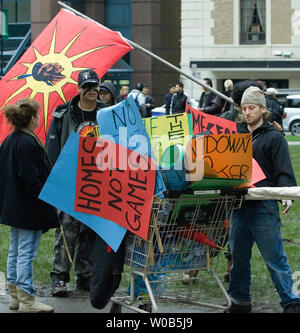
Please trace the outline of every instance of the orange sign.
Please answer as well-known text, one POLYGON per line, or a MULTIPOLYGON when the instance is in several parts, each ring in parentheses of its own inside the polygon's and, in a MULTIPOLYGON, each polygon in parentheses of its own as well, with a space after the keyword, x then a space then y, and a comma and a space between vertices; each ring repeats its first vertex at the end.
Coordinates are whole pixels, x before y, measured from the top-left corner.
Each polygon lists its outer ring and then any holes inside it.
POLYGON ((189 146, 186 150, 186 166, 189 171, 190 181, 197 181, 204 177, 213 177, 237 179, 241 179, 251 181, 252 173, 252 139, 251 134, 220 134, 218 135, 208 135, 195 137, 189 146))

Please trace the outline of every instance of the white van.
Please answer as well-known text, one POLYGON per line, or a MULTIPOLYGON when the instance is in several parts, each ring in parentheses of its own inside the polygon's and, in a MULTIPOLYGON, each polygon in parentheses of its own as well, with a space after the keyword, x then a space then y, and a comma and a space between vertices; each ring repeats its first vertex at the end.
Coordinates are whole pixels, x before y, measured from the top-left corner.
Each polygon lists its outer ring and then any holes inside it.
POLYGON ((286 102, 283 115, 283 130, 286 132, 291 132, 291 134, 296 136, 300 136, 300 95, 288 95, 286 98, 286 102))

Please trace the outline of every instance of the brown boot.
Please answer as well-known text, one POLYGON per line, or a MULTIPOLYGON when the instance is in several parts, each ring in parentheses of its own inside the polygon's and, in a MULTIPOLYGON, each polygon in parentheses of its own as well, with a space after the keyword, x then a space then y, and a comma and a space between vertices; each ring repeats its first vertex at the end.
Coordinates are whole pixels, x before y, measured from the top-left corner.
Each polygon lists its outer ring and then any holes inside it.
POLYGON ((17 287, 17 291, 19 302, 20 300, 19 308, 19 312, 26 313, 33 313, 48 312, 52 312, 54 311, 52 307, 48 305, 42 303, 36 300, 34 296, 32 296, 26 292, 22 289, 17 287))
POLYGON ((9 309, 14 310, 18 310, 19 306, 19 301, 17 293, 17 288, 15 284, 8 284, 8 288, 10 296, 9 309))

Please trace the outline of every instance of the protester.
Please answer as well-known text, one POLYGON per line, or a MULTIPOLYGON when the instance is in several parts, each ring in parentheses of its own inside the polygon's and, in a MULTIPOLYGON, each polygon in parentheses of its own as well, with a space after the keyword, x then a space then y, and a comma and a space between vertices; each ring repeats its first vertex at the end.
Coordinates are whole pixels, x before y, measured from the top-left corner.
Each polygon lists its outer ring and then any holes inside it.
POLYGON ((146 99, 144 95, 142 93, 144 86, 142 83, 137 83, 135 87, 128 95, 128 97, 131 95, 137 105, 138 108, 142 118, 145 118, 147 113, 145 103, 146 105, 146 99))
POLYGON ((101 102, 105 103, 107 106, 111 106, 115 104, 115 88, 113 84, 111 82, 107 81, 100 84, 99 98, 101 102))
POLYGON ((14 105, 8 105, 4 111, 7 121, 14 127, 14 131, 6 138, 0 147, 0 222, 11 227, 10 232, 10 240, 7 263, 7 280, 10 297, 9 309, 33 313, 42 312, 53 312, 53 308, 36 300, 33 279, 33 262, 37 255, 42 234, 50 229, 59 226, 59 219, 55 208, 37 198, 51 170, 51 164, 43 145, 34 132, 40 122, 39 105, 36 101, 28 99, 21 99, 14 105))
POLYGON ((166 115, 170 114, 170 109, 171 101, 173 96, 176 91, 176 85, 172 83, 172 84, 169 85, 169 91, 164 97, 164 102, 166 110, 166 115))
POLYGON ((176 84, 175 91, 176 91, 172 98, 170 106, 170 114, 174 114, 183 113, 185 112, 186 104, 187 100, 188 102, 188 97, 184 92, 184 86, 182 82, 180 82, 176 84))
MULTIPOLYGON (((233 82, 231 79, 227 79, 224 83, 224 89, 223 94, 229 98, 230 98, 233 90, 233 82)), ((231 103, 230 102, 226 100, 221 98, 221 114, 223 114, 225 112, 229 111, 230 107, 231 107, 231 103)))
POLYGON ((148 86, 144 86, 142 92, 146 99, 145 103, 146 111, 146 117, 144 118, 152 117, 152 109, 155 108, 155 103, 153 98, 149 94, 149 88, 148 86))
POLYGON ((275 89, 273 88, 269 88, 267 89, 266 90, 266 106, 268 110, 272 113, 272 120, 270 121, 275 121, 280 124, 281 127, 282 125, 283 108, 282 107, 276 98, 276 94, 279 92, 275 89))
POLYGON ((243 119, 241 109, 241 105, 240 105, 243 93, 248 87, 253 86, 258 87, 262 89, 262 87, 260 83, 255 80, 244 80, 238 82, 234 84, 233 89, 231 94, 231 98, 233 101, 233 103, 228 111, 225 112, 220 115, 221 118, 224 118, 232 121, 239 122, 243 121, 243 119))
POLYGON ((120 93, 116 99, 116 103, 118 103, 122 101, 127 98, 129 91, 129 87, 127 85, 123 85, 120 90, 120 93))
MULTIPOLYGON (((246 313, 251 311, 251 298, 250 294, 251 274, 250 262, 252 245, 256 243, 265 262, 275 287, 280 297, 284 312, 300 312, 300 298, 292 292, 293 282, 291 273, 280 232, 281 221, 276 200, 254 200, 243 202, 241 208, 233 211, 229 231, 229 241, 233 264, 230 275, 230 283, 228 291, 232 302, 229 312, 238 313, 246 313)), ((241 102, 242 112, 245 122, 239 125, 238 129, 239 133, 252 133, 253 157, 261 167, 266 177, 265 179, 254 184, 257 187, 270 187, 297 186, 289 154, 287 142, 282 134, 269 124, 266 118, 266 103, 264 93, 260 88, 251 86, 245 90, 241 102)), ((292 201, 281 201, 285 208, 282 214, 286 214, 292 206, 292 201)))
MULTIPOLYGON (((199 110, 205 113, 206 113, 214 115, 218 115, 220 114, 222 109, 222 105, 223 105, 220 97, 210 90, 203 86, 203 91, 200 97, 198 106, 199 110)), ((208 78, 204 78, 203 81, 207 86, 212 87, 213 87, 212 81, 208 78)))
MULTIPOLYGON (((95 128, 96 124, 96 114, 99 109, 108 106, 102 102, 97 100, 99 91, 99 79, 97 73, 91 69, 87 69, 80 72, 78 76, 78 94, 65 104, 58 106, 53 113, 53 119, 50 125, 46 140, 46 147, 52 163, 54 164, 65 144, 71 132, 75 132, 82 136, 96 136, 95 128)), ((77 290, 89 290, 90 280, 90 274, 88 262, 80 250, 81 246, 80 234, 84 228, 81 222, 64 212, 60 211, 59 214, 61 220, 64 233, 57 229, 55 235, 55 242, 53 252, 53 266, 50 274, 51 278, 51 291, 53 296, 59 296, 66 297, 68 293, 66 284, 70 279, 70 275, 71 263, 69 257, 74 258, 76 281, 76 286, 77 290), (67 246, 66 248, 64 241, 64 236, 67 246)))

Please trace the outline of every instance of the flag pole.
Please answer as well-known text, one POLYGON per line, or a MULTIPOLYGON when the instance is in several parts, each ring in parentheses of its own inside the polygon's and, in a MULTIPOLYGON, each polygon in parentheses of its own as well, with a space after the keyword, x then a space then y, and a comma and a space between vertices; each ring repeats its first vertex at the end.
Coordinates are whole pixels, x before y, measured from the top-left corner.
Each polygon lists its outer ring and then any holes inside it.
MULTIPOLYGON (((167 66, 178 72, 182 75, 188 78, 194 82, 211 91, 220 97, 232 104, 235 105, 235 104, 232 99, 231 99, 217 90, 205 84, 205 83, 198 80, 192 76, 160 57, 151 52, 139 45, 129 40, 123 36, 122 36, 124 40, 134 48, 139 50, 157 60, 163 63, 167 66)), ((62 7, 74 13, 75 14, 84 18, 92 21, 104 27, 103 25, 78 11, 58 0, 58 4, 62 7)))

